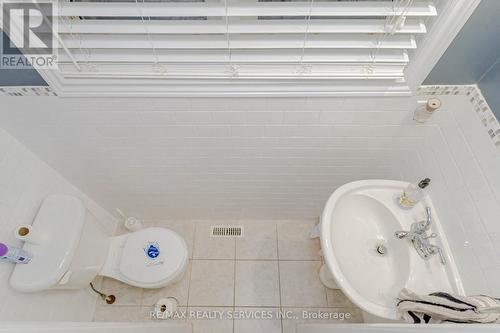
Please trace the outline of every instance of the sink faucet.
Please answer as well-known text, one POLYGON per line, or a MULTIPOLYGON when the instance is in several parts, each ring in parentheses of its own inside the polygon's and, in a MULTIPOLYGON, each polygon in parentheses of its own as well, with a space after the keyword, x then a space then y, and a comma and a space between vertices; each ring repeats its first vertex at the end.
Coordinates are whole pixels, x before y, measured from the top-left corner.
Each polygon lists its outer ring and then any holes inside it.
POLYGON ((429 239, 437 237, 437 234, 433 233, 427 236, 427 231, 429 230, 432 220, 431 210, 430 207, 426 207, 426 219, 423 221, 412 223, 409 231, 396 231, 395 234, 396 238, 401 239, 409 239, 412 243, 414 247, 417 252, 424 260, 428 260, 432 255, 438 254, 441 262, 443 265, 447 263, 446 262, 442 249, 440 247, 430 244, 429 239))

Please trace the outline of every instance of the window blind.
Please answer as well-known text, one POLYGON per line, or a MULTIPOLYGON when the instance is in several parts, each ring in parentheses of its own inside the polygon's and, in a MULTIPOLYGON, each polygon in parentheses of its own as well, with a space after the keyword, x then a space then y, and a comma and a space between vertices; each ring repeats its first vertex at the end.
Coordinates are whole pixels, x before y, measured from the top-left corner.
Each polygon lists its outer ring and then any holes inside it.
POLYGON ((427 32, 426 21, 438 14, 434 2, 425 0, 361 1, 322 1, 314 0, 292 1, 222 0, 188 1, 177 0, 121 0, 79 1, 59 1, 58 9, 60 48, 58 63, 60 73, 66 78, 205 78, 264 79, 268 78, 307 79, 327 79, 399 82, 404 81, 404 69, 411 60, 411 52, 418 47, 418 38, 427 32))

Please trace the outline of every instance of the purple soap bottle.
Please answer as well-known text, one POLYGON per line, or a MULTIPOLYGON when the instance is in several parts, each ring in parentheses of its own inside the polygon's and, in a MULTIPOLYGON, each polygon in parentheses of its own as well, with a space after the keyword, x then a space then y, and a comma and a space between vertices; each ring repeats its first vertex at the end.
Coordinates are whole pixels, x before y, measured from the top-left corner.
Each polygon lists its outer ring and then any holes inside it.
POLYGON ((0 260, 2 260, 14 263, 20 263, 25 264, 29 262, 32 258, 31 254, 24 250, 16 247, 5 245, 7 244, 1 243, 0 244, 0 260))

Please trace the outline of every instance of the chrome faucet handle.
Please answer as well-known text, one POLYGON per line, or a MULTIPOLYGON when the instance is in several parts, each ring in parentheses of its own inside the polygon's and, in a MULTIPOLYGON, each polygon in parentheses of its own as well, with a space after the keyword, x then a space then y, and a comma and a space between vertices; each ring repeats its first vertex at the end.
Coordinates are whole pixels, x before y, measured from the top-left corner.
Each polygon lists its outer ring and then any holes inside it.
POLYGON ((414 224, 414 229, 416 233, 421 234, 425 233, 430 227, 430 225, 432 221, 432 216, 430 207, 425 207, 426 215, 426 219, 422 221, 415 223, 414 224))
POLYGON ((426 214, 426 222, 427 226, 431 224, 432 220, 431 208, 427 206, 426 208, 425 206, 426 214))
POLYGON ((430 249, 432 254, 438 254, 440 258, 440 262, 444 265, 446 264, 446 260, 444 254, 444 253, 440 247, 436 246, 431 246, 431 248, 430 249))
POLYGON ((437 238, 437 234, 435 233, 433 233, 428 236, 422 238, 424 239, 437 238))
POLYGON ((407 231, 396 231, 395 233, 395 237, 399 239, 402 239, 408 237, 410 233, 407 231))
POLYGON ((431 216, 431 208, 428 206, 425 207, 427 217, 430 218, 431 216))

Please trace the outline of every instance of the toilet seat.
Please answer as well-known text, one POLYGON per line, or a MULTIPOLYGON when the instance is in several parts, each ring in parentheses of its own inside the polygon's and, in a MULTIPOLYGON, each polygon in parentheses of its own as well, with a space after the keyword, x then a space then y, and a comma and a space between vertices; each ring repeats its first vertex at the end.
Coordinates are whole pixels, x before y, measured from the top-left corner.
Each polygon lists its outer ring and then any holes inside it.
POLYGON ((188 250, 185 242, 178 234, 171 230, 164 228, 155 227, 143 229, 124 235, 111 238, 108 258, 100 275, 107 276, 137 287, 144 288, 160 288, 170 283, 174 283, 181 278, 186 268, 188 260, 188 250))

